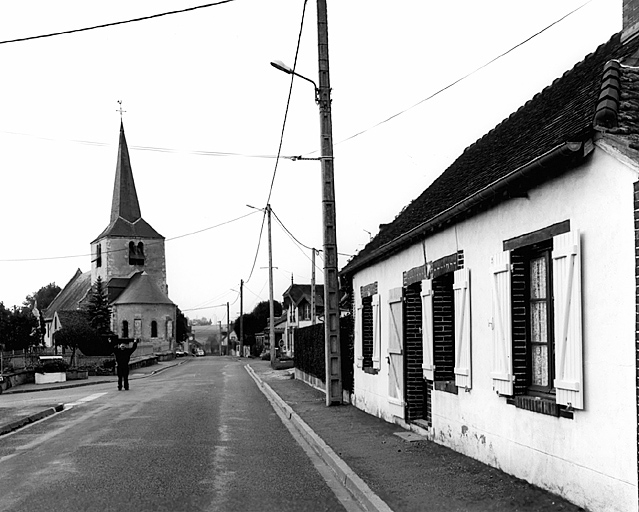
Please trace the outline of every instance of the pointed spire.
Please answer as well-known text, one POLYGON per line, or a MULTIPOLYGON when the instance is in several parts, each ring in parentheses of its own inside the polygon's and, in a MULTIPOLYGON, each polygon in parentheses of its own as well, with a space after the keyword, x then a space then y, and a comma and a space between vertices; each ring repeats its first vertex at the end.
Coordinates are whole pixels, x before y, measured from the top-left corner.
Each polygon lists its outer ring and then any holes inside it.
POLYGON ((130 162, 128 149, 125 137, 123 125, 121 121, 117 162, 111 214, 110 221, 112 223, 120 217, 130 222, 134 222, 141 218, 141 214, 130 162))

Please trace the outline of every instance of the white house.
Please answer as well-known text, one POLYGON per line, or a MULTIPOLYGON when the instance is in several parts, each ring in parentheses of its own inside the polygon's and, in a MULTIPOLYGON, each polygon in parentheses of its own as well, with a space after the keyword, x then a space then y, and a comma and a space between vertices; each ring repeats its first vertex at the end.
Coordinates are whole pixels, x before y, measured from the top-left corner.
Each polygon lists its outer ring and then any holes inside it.
POLYGON ((376 236, 340 273, 353 294, 355 324, 354 404, 362 410, 424 433, 435 441, 551 491, 591 511, 638 511, 638 340, 639 176, 639 66, 639 39, 632 30, 639 17, 639 0, 624 0, 624 32, 617 34, 470 147, 429 187, 376 236))
POLYGON ((300 328, 306 327, 323 321, 322 317, 324 309, 324 289, 323 285, 316 285, 314 291, 315 298, 313 302, 312 297, 313 293, 311 284, 298 284, 292 283, 289 287, 283 294, 283 313, 286 319, 283 336, 283 350, 290 356, 294 356, 295 336, 295 331, 300 328), (313 314, 313 304, 315 309, 313 314))

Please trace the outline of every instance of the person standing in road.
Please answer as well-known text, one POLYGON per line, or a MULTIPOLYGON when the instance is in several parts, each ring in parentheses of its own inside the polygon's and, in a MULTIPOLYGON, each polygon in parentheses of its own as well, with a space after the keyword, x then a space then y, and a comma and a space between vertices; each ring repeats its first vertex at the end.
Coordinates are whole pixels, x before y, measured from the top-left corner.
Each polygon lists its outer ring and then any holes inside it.
POLYGON ((129 384, 128 380, 129 370, 129 364, 131 355, 137 349, 138 340, 136 339, 130 348, 128 342, 121 342, 112 349, 115 356, 117 366, 118 386, 118 390, 129 390, 129 384))

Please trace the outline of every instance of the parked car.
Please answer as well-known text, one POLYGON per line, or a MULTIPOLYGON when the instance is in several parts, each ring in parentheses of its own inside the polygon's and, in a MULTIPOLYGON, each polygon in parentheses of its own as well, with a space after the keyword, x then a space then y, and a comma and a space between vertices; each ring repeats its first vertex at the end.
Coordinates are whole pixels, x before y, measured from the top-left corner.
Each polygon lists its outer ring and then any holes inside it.
POLYGON ((187 355, 187 352, 183 350, 179 349, 177 351, 176 349, 175 356, 178 357, 183 357, 187 355))
POLYGON ((196 350, 196 356, 205 356, 205 353, 203 349, 199 348, 197 349, 196 350))

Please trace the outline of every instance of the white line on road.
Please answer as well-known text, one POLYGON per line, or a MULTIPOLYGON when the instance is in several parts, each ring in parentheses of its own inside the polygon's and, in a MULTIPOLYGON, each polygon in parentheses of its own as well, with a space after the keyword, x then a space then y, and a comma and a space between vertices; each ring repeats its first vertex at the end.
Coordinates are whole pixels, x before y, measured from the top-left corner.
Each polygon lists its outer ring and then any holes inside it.
POLYGON ((109 392, 104 392, 100 393, 94 393, 96 394, 89 395, 74 402, 64 404, 64 410, 66 410, 70 409, 75 406, 83 404, 94 400, 101 397, 102 396, 107 394, 109 392))

